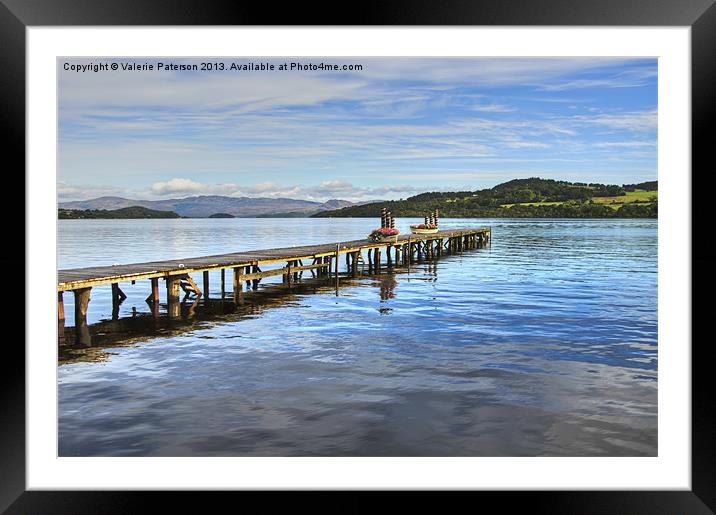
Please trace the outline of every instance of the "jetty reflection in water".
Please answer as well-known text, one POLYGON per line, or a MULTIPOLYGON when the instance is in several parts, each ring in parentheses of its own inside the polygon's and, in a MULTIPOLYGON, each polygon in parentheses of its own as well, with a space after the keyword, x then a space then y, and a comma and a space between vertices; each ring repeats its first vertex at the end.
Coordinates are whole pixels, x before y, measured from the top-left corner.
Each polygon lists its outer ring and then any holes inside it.
MULTIPOLYGON (((185 294, 181 304, 181 317, 168 317, 166 303, 144 306, 131 305, 131 316, 119 317, 119 308, 125 299, 113 310, 111 319, 105 319, 78 329, 89 332, 91 344, 87 346, 73 344, 77 327, 63 327, 64 338, 59 343, 58 364, 82 362, 103 361, 112 355, 111 349, 136 345, 156 338, 174 336, 208 327, 213 324, 230 324, 262 315, 266 310, 296 306, 303 295, 316 294, 326 294, 339 295, 341 290, 362 285, 378 288, 381 302, 395 298, 398 282, 393 274, 410 274, 412 269, 419 267, 421 276, 437 277, 438 259, 421 259, 410 266, 389 268, 376 272, 366 269, 363 275, 356 277, 341 273, 337 285, 334 277, 299 276, 298 282, 288 284, 276 283, 263 284, 258 290, 247 293, 240 304, 234 302, 232 292, 226 292, 224 298, 206 298, 185 294)), ((382 305, 378 310, 382 314, 391 314, 392 308, 382 305)))

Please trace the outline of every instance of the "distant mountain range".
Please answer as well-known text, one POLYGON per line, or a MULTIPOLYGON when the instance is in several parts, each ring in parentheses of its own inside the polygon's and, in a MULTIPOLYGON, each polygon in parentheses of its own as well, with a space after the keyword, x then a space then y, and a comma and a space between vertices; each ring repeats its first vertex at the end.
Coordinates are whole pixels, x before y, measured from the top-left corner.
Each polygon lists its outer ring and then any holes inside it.
POLYGON ((220 213, 232 215, 236 217, 251 217, 270 216, 280 214, 287 214, 293 216, 309 216, 325 210, 333 210, 358 204, 346 200, 332 199, 322 203, 318 202, 285 198, 265 198, 233 197, 212 195, 162 200, 138 200, 108 196, 88 200, 64 202, 59 203, 58 208, 62 209, 85 210, 114 210, 131 207, 140 207, 160 211, 171 211, 183 217, 204 218, 220 213))

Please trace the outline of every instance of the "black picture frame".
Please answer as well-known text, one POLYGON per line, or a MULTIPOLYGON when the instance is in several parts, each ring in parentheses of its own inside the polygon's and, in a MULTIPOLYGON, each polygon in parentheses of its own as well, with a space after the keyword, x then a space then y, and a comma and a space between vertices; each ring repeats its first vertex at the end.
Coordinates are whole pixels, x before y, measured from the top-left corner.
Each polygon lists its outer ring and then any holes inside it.
MULTIPOLYGON (((474 492, 480 499, 497 501, 509 508, 526 501, 534 512, 603 513, 713 513, 716 508, 716 461, 712 396, 714 382, 708 355, 709 333, 703 330, 712 308, 707 296, 716 286, 711 270, 716 262, 716 251, 708 250, 708 204, 713 172, 706 166, 712 154, 716 98, 716 7, 713 0, 531 0, 502 2, 478 0, 363 2, 356 4, 349 18, 330 4, 253 4, 203 0, 157 0, 138 3, 127 0, 0 0, 0 85, 5 163, 12 156, 18 170, 25 170, 25 29, 32 26, 195 25, 429 25, 647 26, 691 26, 692 60, 692 170, 681 171, 692 176, 692 277, 699 279, 692 282, 692 342, 682 342, 692 348, 692 491, 594 491, 474 492), (693 187, 698 177, 699 188, 693 187)), ((17 338, 6 338, 2 366, 2 418, 0 422, 0 509, 12 513, 130 513, 146 511, 149 499, 159 500, 167 510, 173 501, 188 509, 193 503, 206 509, 207 498, 218 493, 154 492, 119 492, 25 491, 25 353, 17 338)), ((16 251, 0 255, 4 270, 27 272, 24 259, 25 226, 15 223, 5 231, 16 251)), ((329 509, 360 511, 373 507, 369 494, 351 493, 338 504, 328 501, 329 509)), ((5 294, 5 314, 16 313, 24 294, 5 294)), ((461 494, 441 502, 443 512, 453 503, 465 502, 461 494)), ((26 190, 18 171, 12 193, 26 190)), ((423 504, 423 494, 413 493, 410 500, 423 504)), ((253 495, 234 491, 220 496, 253 495)))

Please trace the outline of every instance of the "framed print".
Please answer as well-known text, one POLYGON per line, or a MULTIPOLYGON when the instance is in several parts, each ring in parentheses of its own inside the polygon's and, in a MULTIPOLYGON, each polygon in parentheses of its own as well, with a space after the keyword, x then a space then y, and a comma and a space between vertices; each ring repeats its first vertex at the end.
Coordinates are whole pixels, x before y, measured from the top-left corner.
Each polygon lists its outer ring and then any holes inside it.
POLYGON ((636 2, 620 7, 581 2, 560 9, 546 2, 504 5, 368 6, 351 21, 225 6, 151 3, 140 11, 118 3, 4 2, 2 7, 3 95, 7 140, 25 170, 27 256, 5 259, 9 271, 25 270, 25 353, 7 361, 2 506, 12 513, 90 510, 141 511, 143 490, 418 490, 519 491, 540 511, 709 513, 715 506, 710 388, 702 326, 708 304, 691 295, 709 289, 712 255, 700 249, 707 222, 703 164, 713 101, 715 11, 712 2, 636 2))

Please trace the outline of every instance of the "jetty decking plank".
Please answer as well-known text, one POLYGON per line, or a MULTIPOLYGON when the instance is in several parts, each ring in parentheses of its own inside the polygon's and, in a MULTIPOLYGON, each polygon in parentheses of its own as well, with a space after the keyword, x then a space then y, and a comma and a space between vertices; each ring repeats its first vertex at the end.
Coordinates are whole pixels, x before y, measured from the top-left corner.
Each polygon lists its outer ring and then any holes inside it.
MULTIPOLYGON (((396 244, 389 242, 374 242, 366 239, 341 242, 245 251, 218 255, 128 264, 122 264, 58 270, 58 291, 65 291, 120 282, 152 278, 167 277, 215 269, 221 269, 242 266, 251 266, 316 257, 336 255, 337 249, 339 253, 349 253, 376 248, 389 247, 396 244)), ((479 234, 488 234, 491 228, 461 228, 441 231, 431 234, 414 234, 398 236, 397 245, 401 245, 410 241, 434 240, 479 234)))

